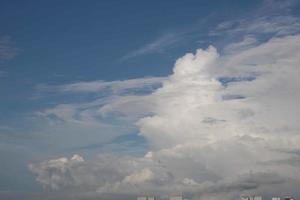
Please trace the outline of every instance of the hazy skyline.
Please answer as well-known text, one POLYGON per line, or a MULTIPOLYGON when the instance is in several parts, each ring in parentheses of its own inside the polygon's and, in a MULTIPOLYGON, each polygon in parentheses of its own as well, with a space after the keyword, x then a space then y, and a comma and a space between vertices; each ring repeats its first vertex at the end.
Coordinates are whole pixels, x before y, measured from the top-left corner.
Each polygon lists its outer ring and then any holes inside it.
POLYGON ((190 198, 203 200, 236 199, 242 194, 259 194, 267 198, 289 194, 299 198, 300 174, 300 125, 299 121, 300 107, 300 2, 296 0, 278 1, 273 0, 257 1, 197 1, 193 0, 181 1, 34 1, 2 0, 0 4, 0 158, 0 199, 133 199, 139 194, 161 196, 184 193, 190 198))

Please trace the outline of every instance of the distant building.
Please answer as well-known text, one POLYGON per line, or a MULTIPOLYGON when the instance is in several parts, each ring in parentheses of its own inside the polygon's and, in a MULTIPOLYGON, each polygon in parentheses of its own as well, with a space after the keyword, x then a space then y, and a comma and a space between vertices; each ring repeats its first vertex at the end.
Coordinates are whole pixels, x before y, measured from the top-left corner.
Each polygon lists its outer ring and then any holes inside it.
POLYGON ((254 195, 253 200, 262 200, 262 196, 255 196, 254 195))
POLYGON ((285 198, 284 196, 284 200, 294 200, 294 198, 290 196, 286 196, 285 198))
POLYGON ((138 199, 136 200, 147 200, 147 196, 140 196, 136 198, 138 199))
POLYGON ((262 200, 262 196, 258 196, 254 195, 253 196, 247 195, 243 195, 243 197, 242 195, 240 199, 243 200, 262 200))
POLYGON ((138 198, 137 196, 137 200, 159 200, 154 196, 139 196, 138 198))
POLYGON ((250 200, 250 197, 248 196, 244 196, 244 195, 240 197, 240 200, 250 200))
POLYGON ((178 195, 179 196, 172 196, 168 199, 171 200, 183 200, 183 197, 178 195))
POLYGON ((280 197, 272 197, 272 200, 280 200, 280 197))

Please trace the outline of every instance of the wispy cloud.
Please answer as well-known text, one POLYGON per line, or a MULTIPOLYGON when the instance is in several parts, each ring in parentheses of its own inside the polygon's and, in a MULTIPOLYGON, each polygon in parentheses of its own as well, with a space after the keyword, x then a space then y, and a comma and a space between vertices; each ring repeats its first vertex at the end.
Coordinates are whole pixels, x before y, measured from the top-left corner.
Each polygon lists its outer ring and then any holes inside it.
POLYGON ((221 37, 232 35, 230 36, 244 35, 255 35, 272 34, 275 36, 283 36, 288 35, 295 34, 300 32, 300 18, 297 16, 291 16, 291 7, 297 4, 297 2, 292 0, 284 1, 285 2, 274 0, 266 0, 259 9, 252 12, 248 16, 238 19, 233 20, 225 21, 217 25, 216 28, 210 31, 210 36, 223 36, 221 37))
POLYGON ((13 58, 17 55, 18 51, 18 48, 15 47, 13 42, 12 41, 10 36, 3 36, 1 37, 0 38, 0 62, 2 61, 9 60, 13 58))
POLYGON ((122 60, 130 59, 131 58, 148 54, 156 53, 160 53, 176 44, 176 43, 182 39, 181 34, 175 33, 168 33, 162 35, 156 39, 141 47, 137 49, 130 52, 123 57, 122 60))
POLYGON ((142 78, 125 80, 113 81, 105 81, 99 80, 95 81, 79 82, 68 84, 56 86, 42 85, 44 84, 37 85, 36 87, 39 91, 66 92, 93 92, 110 91, 115 94, 125 92, 123 91, 134 89, 141 89, 149 87, 156 87, 161 84, 165 77, 149 77, 147 78, 142 78))
POLYGON ((229 44, 223 49, 228 53, 233 53, 233 52, 245 50, 245 49, 250 48, 258 44, 258 42, 256 38, 249 36, 245 36, 242 41, 235 43, 229 44))
MULTIPOLYGON (((291 13, 292 7, 296 5, 299 2, 292 0, 283 1, 271 0, 264 0, 258 10, 254 10, 246 15, 237 19, 225 21, 215 25, 215 28, 209 31, 207 30, 203 30, 202 27, 208 26, 214 26, 213 14, 201 19, 198 23, 193 23, 186 27, 179 29, 176 31, 166 33, 144 45, 130 52, 121 58, 121 60, 125 60, 136 57, 156 53, 162 53, 176 45, 180 45, 182 41, 186 41, 190 37, 194 38, 204 37, 206 41, 209 36, 212 42, 215 36, 225 38, 234 37, 238 38, 241 36, 245 37, 247 34, 250 38, 253 35, 273 34, 275 36, 283 36, 300 33, 300 18, 296 16, 292 16, 291 13)), ((244 42, 250 42, 249 40, 244 42)))
POLYGON ((300 32, 300 18, 291 16, 282 16, 268 17, 262 16, 264 17, 260 17, 251 19, 244 19, 228 21, 219 24, 214 30, 209 33, 213 36, 218 36, 226 34, 229 35, 244 34, 242 35, 249 34, 273 34, 277 36, 281 36, 293 34, 300 32))
POLYGON ((52 136, 50 140, 54 140, 56 144, 66 149, 70 149, 82 146, 88 146, 95 143, 104 144, 121 135, 128 134, 137 133, 135 122, 138 118, 147 114, 152 106, 146 99, 146 96, 161 86, 166 77, 149 77, 144 78, 114 81, 105 81, 99 80, 95 81, 79 82, 68 84, 52 86, 53 85, 40 85, 36 86, 36 90, 38 97, 34 101, 42 101, 46 98, 51 99, 61 98, 63 95, 64 102, 54 100, 56 105, 49 106, 34 113, 34 118, 43 122, 44 126, 39 131, 52 136), (63 138, 67 136, 72 138, 72 142, 66 145, 61 140, 57 141, 57 138, 63 138), (92 140, 87 138, 93 138, 92 140))

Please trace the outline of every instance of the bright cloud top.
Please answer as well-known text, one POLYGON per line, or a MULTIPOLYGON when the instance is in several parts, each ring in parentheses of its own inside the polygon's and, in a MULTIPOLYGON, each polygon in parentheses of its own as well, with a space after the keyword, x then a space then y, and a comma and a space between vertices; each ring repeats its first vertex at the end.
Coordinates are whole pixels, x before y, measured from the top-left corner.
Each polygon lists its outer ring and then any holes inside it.
MULTIPOLYGON (((151 148, 144 157, 101 155, 94 159, 85 161, 81 156, 75 155, 71 159, 61 158, 30 165, 31 171, 37 175, 37 179, 44 187, 59 190, 78 190, 102 193, 125 193, 136 194, 144 192, 149 193, 167 194, 172 191, 184 192, 194 197, 215 199, 224 194, 228 198, 234 197, 242 193, 262 191, 269 193, 276 191, 279 187, 293 189, 293 185, 300 185, 299 163, 299 147, 300 140, 299 133, 300 71, 299 67, 300 59, 300 35, 295 35, 278 38, 274 38, 260 45, 251 45, 238 51, 232 51, 233 47, 241 45, 230 44, 230 54, 220 55, 213 46, 197 50, 195 54, 189 53, 178 59, 175 64, 172 75, 162 80, 162 86, 149 95, 143 96, 131 96, 134 101, 126 101, 126 109, 124 109, 124 97, 115 99, 100 106, 108 108, 106 112, 119 112, 126 116, 132 115, 131 108, 138 113, 149 113, 146 117, 137 114, 132 120, 138 127, 141 135, 146 138, 151 148), (136 108, 137 102, 140 106, 136 108)), ((78 85, 73 85, 72 89, 83 89, 78 85)), ((150 83, 158 81, 151 78, 150 83)))

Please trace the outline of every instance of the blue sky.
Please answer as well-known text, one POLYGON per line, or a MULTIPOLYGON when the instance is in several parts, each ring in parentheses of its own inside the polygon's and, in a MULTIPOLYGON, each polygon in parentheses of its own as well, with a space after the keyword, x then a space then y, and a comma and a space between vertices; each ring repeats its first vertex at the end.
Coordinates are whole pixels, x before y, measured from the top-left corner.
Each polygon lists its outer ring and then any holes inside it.
POLYGON ((148 76, 159 76, 169 74, 175 59, 187 51, 200 47, 208 45, 213 38, 206 38, 208 28, 223 20, 229 20, 249 11, 258 5, 254 3, 247 4, 236 1, 229 4, 225 1, 200 2, 192 1, 185 3, 181 1, 149 2, 134 1, 130 3, 119 1, 98 1, 87 3, 82 1, 68 2, 38 2, 2 1, 1 6, 1 35, 11 37, 12 42, 18 50, 17 56, 4 64, 7 75, 2 78, 2 90, 6 92, 6 98, 0 100, 6 104, 12 103, 19 109, 25 110, 30 107, 20 100, 32 95, 32 86, 42 83, 51 84, 59 84, 77 81, 127 79, 148 76), (128 59, 122 59, 131 53, 156 41, 160 44, 154 49, 128 59), (169 37, 173 37, 170 42, 163 40, 159 42, 160 38, 169 37), (204 43, 196 43, 202 39, 204 43), (183 31, 182 36, 177 34, 183 31))
MULTIPOLYGON (((282 80, 291 76, 290 80, 294 80, 293 73, 283 70, 286 77, 278 76, 280 67, 266 68, 264 66, 275 66, 279 63, 288 60, 292 70, 296 71, 291 63, 297 62, 296 55, 290 56, 295 49, 289 37, 298 37, 300 30, 299 10, 300 6, 298 1, 202 1, 191 0, 181 1, 29 1, 2 0, 0 4, 0 153, 0 195, 12 196, 21 192, 38 192, 42 194, 42 186, 57 189, 59 184, 45 179, 37 163, 62 157, 70 157, 74 154, 78 154, 95 165, 94 158, 98 156, 106 162, 102 156, 107 154, 120 157, 121 162, 127 156, 139 159, 150 152, 157 152, 188 143, 177 144, 177 139, 180 135, 169 136, 179 128, 172 129, 174 124, 183 122, 183 133, 188 135, 182 141, 195 137, 195 133, 184 131, 185 127, 194 127, 208 133, 215 133, 215 128, 206 129, 206 123, 218 125, 235 121, 230 113, 233 109, 226 114, 216 111, 226 100, 241 109, 236 113, 245 113, 250 116, 257 111, 255 106, 264 106, 273 112, 275 105, 279 106, 297 100, 298 96, 293 96, 274 103, 274 107, 265 106, 265 101, 278 97, 271 92, 266 98, 255 95, 267 93, 266 88, 276 87, 272 77, 282 80), (201 101, 200 95, 207 97, 220 95, 223 100, 209 111, 198 109, 211 99, 201 101), (194 104, 198 93, 201 104, 182 111, 182 119, 175 120, 169 106, 180 109, 194 104), (279 43, 286 46, 287 51, 275 53, 268 47, 279 43), (187 77, 200 81, 200 86, 193 82, 187 85, 179 83, 187 77), (202 65, 201 59, 209 66, 212 58, 218 60, 202 71, 195 68, 202 65), (200 72, 210 79, 204 80, 193 75, 200 72), (190 61, 184 55, 191 52, 195 53, 195 57, 190 61), (207 88, 222 87, 213 94, 207 88), (197 53, 196 49, 203 49, 209 53, 197 53), (206 83, 214 79, 219 86, 206 83), (217 49, 218 56, 215 55, 213 48, 217 49), (194 91, 195 86, 203 89, 194 91), (198 116, 200 121, 193 122, 198 116), (189 122, 184 127, 185 119, 189 122), (208 114, 202 117, 202 112, 208 114), (195 115, 195 119, 188 118, 195 115), (241 106, 245 102, 249 103, 241 106)), ((254 135, 250 130, 258 130, 258 126, 249 128, 250 121, 238 134, 254 135)), ((293 130, 295 124, 288 124, 281 127, 268 127, 264 130, 293 130)), ((182 180, 193 185, 202 181, 186 177, 182 180)), ((143 176, 150 176, 155 169, 144 169, 143 176)), ((287 91, 297 91, 290 81, 287 85, 287 91)), ((184 172, 174 170, 179 179, 184 172)), ((128 181, 131 176, 127 175, 122 181, 128 181)), ((83 162, 76 155, 73 160, 83 162)), ((214 177, 208 173, 204 177, 214 177)), ((223 109, 231 108, 230 104, 223 109)), ((232 124, 227 127, 236 127, 232 124)))

